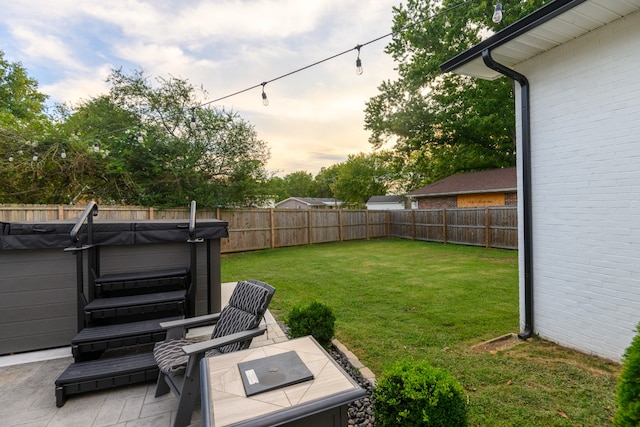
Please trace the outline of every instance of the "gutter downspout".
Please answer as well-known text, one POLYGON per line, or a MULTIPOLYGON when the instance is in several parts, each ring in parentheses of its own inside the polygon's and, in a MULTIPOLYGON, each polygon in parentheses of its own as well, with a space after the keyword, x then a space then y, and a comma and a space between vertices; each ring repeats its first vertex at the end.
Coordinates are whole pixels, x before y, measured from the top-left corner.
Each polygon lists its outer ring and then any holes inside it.
POLYGON ((486 66, 502 74, 515 80, 519 83, 521 90, 522 144, 523 197, 523 214, 524 222, 523 226, 524 236, 524 288, 525 322, 524 328, 518 336, 524 340, 532 336, 533 332, 533 269, 532 218, 531 197, 532 193, 531 184, 531 137, 529 83, 526 77, 516 71, 494 61, 488 48, 482 51, 482 58, 486 66))

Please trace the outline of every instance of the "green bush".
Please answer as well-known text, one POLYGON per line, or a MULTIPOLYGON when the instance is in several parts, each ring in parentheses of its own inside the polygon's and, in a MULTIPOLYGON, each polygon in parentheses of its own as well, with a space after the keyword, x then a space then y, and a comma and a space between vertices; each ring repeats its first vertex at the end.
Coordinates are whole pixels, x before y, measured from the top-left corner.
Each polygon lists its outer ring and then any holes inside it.
POLYGON ((327 306, 321 303, 314 301, 306 307, 294 307, 288 317, 287 322, 289 329, 289 333, 292 338, 296 338, 304 336, 311 335, 317 340, 319 344, 328 349, 335 332, 335 317, 331 309, 327 306))
POLYGON ((617 404, 617 410, 614 419, 614 424, 618 426, 636 426, 640 425, 640 324, 637 327, 637 333, 631 344, 626 350, 623 356, 623 367, 618 379, 617 394, 616 398, 617 404))
POLYGON ((377 427, 398 427, 438 426, 449 427, 467 425, 465 392, 463 388, 454 377, 444 370, 435 368, 425 362, 417 363, 410 361, 405 361, 397 363, 384 371, 377 381, 373 394, 373 408, 377 427))

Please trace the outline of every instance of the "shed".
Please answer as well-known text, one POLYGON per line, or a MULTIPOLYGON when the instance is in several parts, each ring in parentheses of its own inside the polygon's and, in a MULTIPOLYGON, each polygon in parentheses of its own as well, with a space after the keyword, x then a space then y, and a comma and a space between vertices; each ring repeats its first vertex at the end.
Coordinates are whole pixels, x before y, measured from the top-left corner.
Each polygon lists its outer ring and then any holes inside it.
POLYGON ((477 207, 510 206, 517 206, 517 190, 516 167, 511 168, 503 168, 472 172, 455 174, 414 191, 407 193, 411 198, 417 200, 419 209, 431 209, 477 207))
POLYGON ((535 335, 584 352, 619 361, 635 335, 635 328, 640 320, 640 153, 640 80, 636 77, 640 64, 640 0, 555 0, 441 65, 442 71, 493 80, 505 75, 515 80, 517 126, 521 338, 535 335))
POLYGON ((406 198, 401 195, 387 195, 383 196, 374 196, 370 197, 366 203, 367 210, 401 210, 405 209, 406 198))
POLYGON ((342 205, 342 201, 334 198, 322 198, 300 197, 290 197, 275 204, 276 209, 331 209, 340 207, 342 205))

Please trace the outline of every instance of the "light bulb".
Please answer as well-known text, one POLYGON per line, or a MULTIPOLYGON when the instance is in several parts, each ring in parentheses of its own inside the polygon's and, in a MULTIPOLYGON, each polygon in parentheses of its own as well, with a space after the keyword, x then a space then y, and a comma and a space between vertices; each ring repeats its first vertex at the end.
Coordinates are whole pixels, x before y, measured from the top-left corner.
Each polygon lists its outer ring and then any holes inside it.
POLYGON ((195 108, 193 108, 192 107, 191 112, 190 128, 195 131, 196 127, 196 121, 195 112, 195 108))
POLYGON ((93 147, 93 151, 95 152, 99 152, 100 148, 98 142, 94 142, 93 147))
POLYGON ((493 13, 492 21, 497 24, 501 22, 503 14, 502 13, 502 4, 498 1, 495 6, 494 15, 493 13))
POLYGON ((67 155, 65 150, 63 147, 60 154, 60 156, 62 159, 66 159, 67 155))
POLYGON ((8 160, 9 162, 13 162, 14 158, 12 152, 9 156, 8 160))
POLYGON ((143 136, 141 131, 139 131, 137 135, 137 139, 139 143, 142 143, 143 141, 143 136))
POLYGON ((38 153, 36 152, 34 152, 32 159, 34 162, 38 160, 38 153))
POLYGON ((362 63, 360 58, 358 57, 356 61, 356 71, 357 75, 362 75, 363 73, 362 63))
POLYGON ((269 105, 269 101, 265 92, 262 92, 262 102, 264 106, 268 106, 269 105))

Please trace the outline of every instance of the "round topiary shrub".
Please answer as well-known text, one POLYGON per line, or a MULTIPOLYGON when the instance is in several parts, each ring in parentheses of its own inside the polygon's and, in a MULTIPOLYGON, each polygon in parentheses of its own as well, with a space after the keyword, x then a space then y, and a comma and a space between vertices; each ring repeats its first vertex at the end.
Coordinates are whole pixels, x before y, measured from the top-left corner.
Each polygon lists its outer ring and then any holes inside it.
POLYGON ((305 307, 301 307, 297 306, 293 308, 287 319, 287 325, 289 328, 289 334, 292 338, 296 338, 311 335, 317 340, 319 344, 328 349, 335 332, 335 317, 331 309, 327 306, 321 303, 315 301, 305 307))
POLYGON ((444 370, 435 368, 425 362, 417 363, 410 361, 401 361, 383 371, 382 375, 376 381, 376 386, 373 393, 373 408, 377 427, 397 427, 440 426, 444 427, 467 426, 466 403, 465 391, 454 377, 444 370))
POLYGON ((640 325, 636 327, 637 333, 631 344, 626 350, 623 356, 622 362, 623 362, 622 370, 618 378, 617 395, 616 394, 617 408, 613 423, 618 426, 636 426, 640 425, 640 325))

